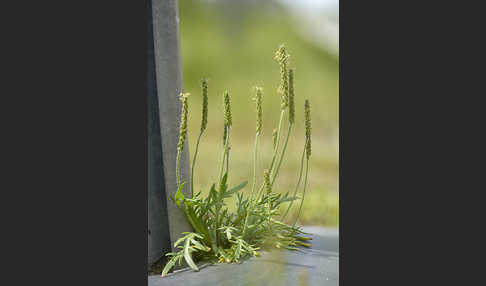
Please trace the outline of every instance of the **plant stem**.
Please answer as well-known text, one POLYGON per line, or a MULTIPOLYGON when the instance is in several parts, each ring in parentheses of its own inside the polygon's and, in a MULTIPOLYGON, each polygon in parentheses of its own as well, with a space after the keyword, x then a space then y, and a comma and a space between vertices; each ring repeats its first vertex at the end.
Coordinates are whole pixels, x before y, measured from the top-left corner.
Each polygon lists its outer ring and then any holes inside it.
POLYGON ((226 151, 224 149, 222 155, 222 160, 221 165, 219 179, 219 183, 221 183, 223 174, 223 171, 225 164, 224 165, 225 161, 226 156, 225 155, 226 151))
POLYGON ((252 188, 250 196, 250 201, 251 201, 253 196, 254 190, 256 186, 256 177, 257 159, 257 151, 258 141, 260 133, 258 132, 256 135, 254 149, 253 168, 253 181, 252 188))
POLYGON ((275 172, 273 178, 271 182, 272 185, 272 187, 278 175, 279 170, 284 158, 285 153, 289 139, 293 125, 293 123, 290 123, 289 126, 287 135, 285 143, 283 147, 279 162, 275 170, 275 172))
MULTIPOLYGON (((215 215, 214 232, 216 244, 218 244, 219 239, 217 229, 218 229, 219 213, 219 203, 221 190, 219 190, 218 195, 219 193, 217 200, 218 200, 215 206, 216 210, 215 211, 215 215)), ((222 148, 224 148, 222 156, 222 161, 221 165, 220 174, 219 185, 221 185, 222 179, 223 167, 224 169, 225 155, 226 151, 224 147, 222 148)))
MULTIPOLYGON (((223 176, 223 172, 226 154, 226 148, 227 138, 225 138, 225 144, 223 146, 223 150, 221 166, 220 171, 219 178, 219 182, 220 184, 223 176)), ((223 127, 227 130, 228 130, 227 128, 229 127, 225 126, 223 127)))
POLYGON ((306 164, 306 169, 305 173, 304 188, 303 193, 301 201, 299 208, 298 214, 296 218, 292 227, 293 228, 295 227, 296 223, 299 218, 300 217, 303 204, 304 201, 307 184, 308 173, 309 165, 309 160, 307 157, 306 164))
MULTIPOLYGON (((269 170, 269 171, 271 175, 272 171, 278 152, 278 149, 280 141, 282 125, 285 115, 285 109, 282 109, 281 113, 278 127, 276 144, 272 160, 269 170)), ((264 185, 263 183, 258 192, 257 199, 256 197, 255 204, 260 199, 262 192, 263 194, 264 185)))
MULTIPOLYGON (((230 133, 231 129, 229 126, 228 129, 226 143, 226 148, 225 146, 226 154, 226 174, 228 174, 229 170, 229 162, 230 156, 229 158, 230 153, 229 146, 230 133)), ((228 183, 228 179, 227 177, 227 181, 228 183)))
MULTIPOLYGON (((218 203, 219 205, 219 194, 217 200, 218 200, 218 201, 215 207, 216 208, 215 213, 214 231, 215 241, 216 247, 217 245, 219 240, 218 237, 218 232, 217 232, 219 216, 219 208, 218 203)), ((220 170, 219 181, 219 185, 221 185, 225 160, 226 149, 224 145, 223 147, 223 150, 221 166, 220 170)), ((217 193, 220 194, 221 190, 217 193)), ((226 126, 223 128, 227 128, 226 126)), ((225 142, 226 144, 226 140, 225 138, 225 142)))
MULTIPOLYGON (((305 154, 305 146, 304 144, 304 149, 302 153, 300 170, 299 173, 299 178, 296 186, 294 192, 294 196, 293 194, 294 198, 296 195, 301 182, 303 167, 304 158, 305 154)), ((289 205, 286 211, 282 217, 281 220, 282 221, 285 219, 289 211, 293 204, 294 200, 292 200, 289 205)))
POLYGON ((272 173, 272 169, 274 165, 276 157, 277 157, 278 150, 280 139, 282 124, 285 114, 285 109, 282 109, 280 116, 280 117, 277 134, 277 140, 273 156, 271 164, 269 170, 270 173, 272 173))
POLYGON ((267 201, 267 210, 268 226, 268 231, 270 235, 271 232, 271 210, 270 212, 271 205, 271 201, 269 196, 268 194, 267 201))
POLYGON ((229 149, 226 153, 226 168, 225 173, 228 174, 229 168, 229 149))
POLYGON ((194 186, 193 182, 194 174, 194 170, 196 162, 200 140, 203 133, 204 132, 200 132, 200 133, 197 140, 195 152, 192 165, 191 176, 191 193, 195 193, 193 191, 194 186))
MULTIPOLYGON (((221 185, 223 176, 223 171, 225 164, 225 158, 227 159, 226 162, 226 177, 228 173, 228 167, 229 167, 228 163, 229 159, 228 152, 229 154, 228 145, 229 147, 230 128, 229 126, 225 126, 225 127, 227 131, 227 135, 225 139, 225 143, 223 152, 222 156, 222 160, 220 172, 220 178, 219 182, 221 187, 221 185)), ((221 189, 219 192, 219 196, 218 201, 216 205, 215 218, 215 235, 217 243, 219 243, 219 236, 217 231, 220 227, 219 223, 220 201, 223 199, 221 195, 221 189)))
MULTIPOLYGON (((254 191, 256 184, 256 175, 257 157, 257 153, 258 139, 260 134, 258 131, 256 134, 254 149, 253 170, 253 180, 252 189, 250 195, 249 203, 251 204, 251 203, 253 196, 254 191)), ((245 221, 243 231, 243 238, 245 236, 248 220, 249 214, 248 211, 245 217, 245 221)))
POLYGON ((179 167, 179 163, 181 155, 181 151, 179 148, 177 152, 176 165, 176 176, 177 184, 178 188, 180 186, 180 182, 179 167))
POLYGON ((222 161, 220 171, 219 182, 221 183, 223 175, 223 171, 225 164, 225 157, 226 159, 226 173, 228 173, 229 163, 228 165, 229 157, 229 149, 228 151, 230 132, 230 127, 226 126, 224 127, 227 128, 227 136, 225 141, 225 145, 223 147, 222 161))
MULTIPOLYGON (((279 145, 282 126, 282 123, 284 119, 285 115, 285 109, 282 109, 281 111, 278 128, 277 135, 277 140, 272 160, 269 170, 270 174, 271 173, 278 153, 278 149, 279 145)), ((243 238, 245 236, 248 220, 249 214, 253 209, 256 204, 259 200, 261 195, 263 192, 265 184, 263 183, 258 192, 255 200, 249 200, 249 204, 246 216, 245 221, 243 232, 243 238)))

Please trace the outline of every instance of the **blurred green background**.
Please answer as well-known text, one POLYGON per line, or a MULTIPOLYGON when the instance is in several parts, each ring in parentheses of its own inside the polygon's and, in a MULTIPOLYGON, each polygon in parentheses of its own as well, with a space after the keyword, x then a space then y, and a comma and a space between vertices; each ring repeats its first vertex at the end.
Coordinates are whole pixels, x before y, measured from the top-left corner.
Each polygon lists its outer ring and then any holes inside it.
MULTIPOLYGON (((200 190, 205 194, 213 182, 217 182, 221 158, 223 125, 222 104, 222 95, 225 88, 230 92, 233 117, 233 126, 231 136, 230 185, 235 185, 252 177, 252 153, 255 136, 255 110, 253 86, 257 85, 263 87, 263 128, 257 169, 258 183, 262 182, 263 170, 270 165, 272 153, 272 131, 279 123, 280 99, 276 92, 279 84, 279 68, 273 57, 276 50, 281 43, 285 44, 291 57, 289 66, 295 68, 296 123, 274 190, 281 192, 293 191, 297 182, 301 154, 304 144, 303 107, 305 98, 311 101, 313 151, 310 163, 309 183, 300 224, 337 226, 339 221, 338 198, 338 144, 339 140, 338 111, 338 80, 339 64, 337 55, 317 44, 302 32, 304 17, 296 17, 291 6, 285 5, 280 1, 221 1, 179 0, 179 8, 184 90, 191 93, 189 104, 189 147, 192 160, 200 125, 202 101, 200 83, 202 76, 209 80, 209 110, 208 127, 200 145, 194 180, 196 192, 200 190)), ((298 204, 294 204, 288 219, 295 218, 298 204)), ((250 186, 243 190, 249 195, 250 186)), ((234 202, 228 201, 230 209, 234 202)))

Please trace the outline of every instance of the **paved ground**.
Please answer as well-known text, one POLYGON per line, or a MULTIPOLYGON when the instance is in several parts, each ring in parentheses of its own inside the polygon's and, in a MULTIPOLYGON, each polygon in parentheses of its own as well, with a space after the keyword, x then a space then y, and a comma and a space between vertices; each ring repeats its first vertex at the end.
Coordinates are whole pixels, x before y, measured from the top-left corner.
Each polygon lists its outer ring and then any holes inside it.
POLYGON ((148 286, 170 286, 183 285, 191 286, 214 285, 263 285, 267 286, 280 285, 326 285, 333 286, 338 285, 339 277, 339 233, 337 229, 333 229, 317 227, 306 227, 303 231, 313 233, 312 249, 304 249, 300 251, 275 251, 264 254, 260 257, 250 259, 240 264, 225 264, 213 265, 202 268, 198 273, 185 268, 162 279, 159 275, 148 277, 148 286))

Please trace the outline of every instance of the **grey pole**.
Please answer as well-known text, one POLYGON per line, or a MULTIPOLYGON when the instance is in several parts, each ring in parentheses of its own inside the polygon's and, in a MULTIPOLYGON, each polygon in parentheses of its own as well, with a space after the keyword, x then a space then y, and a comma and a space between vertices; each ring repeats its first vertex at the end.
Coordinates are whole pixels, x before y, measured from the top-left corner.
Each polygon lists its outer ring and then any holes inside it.
MULTIPOLYGON (((179 238, 184 231, 191 231, 191 227, 182 213, 170 199, 169 195, 174 195, 177 188, 175 167, 176 163, 181 106, 178 95, 183 91, 183 83, 180 50, 179 24, 177 0, 150 0, 149 14, 149 68, 148 72, 149 80, 149 109, 149 153, 148 228, 148 264, 153 263, 173 247, 171 244, 179 238), (153 49, 151 54, 151 44, 153 49)), ((189 157, 188 148, 186 140, 181 162, 182 175, 181 180, 186 182, 183 192, 185 196, 191 197, 189 157)))

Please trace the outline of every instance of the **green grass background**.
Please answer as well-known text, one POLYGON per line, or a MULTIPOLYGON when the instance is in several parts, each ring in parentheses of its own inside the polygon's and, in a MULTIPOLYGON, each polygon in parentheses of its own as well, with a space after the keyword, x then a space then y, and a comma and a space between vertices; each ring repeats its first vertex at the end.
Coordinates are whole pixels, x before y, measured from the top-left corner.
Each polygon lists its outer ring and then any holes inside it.
MULTIPOLYGON (((232 102, 233 126, 231 135, 230 186, 251 178, 252 156, 255 134, 255 104, 251 99, 254 95, 252 87, 256 85, 264 87, 263 130, 257 169, 258 183, 262 182, 263 169, 270 165, 272 153, 272 129, 278 126, 280 99, 276 92, 279 82, 279 67, 273 58, 275 50, 284 42, 291 56, 290 67, 295 68, 296 124, 274 190, 281 192, 293 190, 297 181, 301 154, 304 143, 303 108, 305 98, 310 100, 313 127, 309 182, 300 224, 337 226, 339 221, 338 196, 338 144, 339 140, 338 103, 338 58, 302 38, 296 30, 297 24, 284 8, 271 1, 249 2, 245 4, 234 4, 242 1, 230 1, 232 5, 211 1, 179 0, 179 8, 184 90, 191 93, 189 101, 189 148, 192 159, 200 126, 202 101, 199 81, 204 75, 209 81, 209 109, 208 128, 201 141, 194 179, 196 192, 200 190, 206 195, 212 183, 217 182, 221 159, 223 124, 222 94, 225 89, 229 90, 232 102)), ((298 203, 294 204, 289 219, 296 217, 298 203)), ((243 192, 249 195, 250 187, 246 187, 243 192)), ((234 203, 228 200, 230 206, 234 203)))

